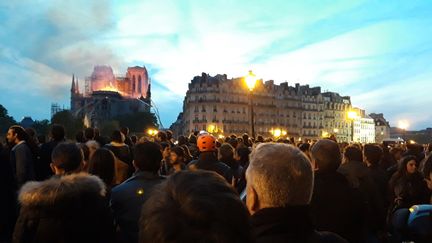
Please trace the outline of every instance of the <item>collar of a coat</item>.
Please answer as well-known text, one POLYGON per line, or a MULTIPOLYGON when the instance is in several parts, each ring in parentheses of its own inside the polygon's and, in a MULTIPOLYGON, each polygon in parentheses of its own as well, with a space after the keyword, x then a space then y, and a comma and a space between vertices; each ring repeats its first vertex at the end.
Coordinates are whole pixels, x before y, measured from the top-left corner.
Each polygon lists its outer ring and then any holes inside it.
POLYGON ((296 233, 308 233, 314 231, 314 227, 311 218, 309 205, 303 205, 299 206, 294 206, 271 208, 265 208, 260 210, 253 215, 251 219, 254 230, 256 235, 265 234, 269 234, 285 232, 287 233, 291 232, 296 233))

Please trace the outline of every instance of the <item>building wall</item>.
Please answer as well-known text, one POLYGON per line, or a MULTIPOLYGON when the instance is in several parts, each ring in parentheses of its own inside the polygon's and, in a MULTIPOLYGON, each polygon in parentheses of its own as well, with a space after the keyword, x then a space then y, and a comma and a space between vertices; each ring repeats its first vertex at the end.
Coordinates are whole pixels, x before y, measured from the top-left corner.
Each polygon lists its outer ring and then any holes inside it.
POLYGON ((351 141, 352 131, 351 125, 351 121, 347 119, 347 114, 351 109, 351 103, 349 97, 341 97, 338 93, 327 92, 323 94, 324 98, 324 122, 325 132, 329 134, 334 134, 338 142, 347 142, 351 141))
POLYGON ((384 139, 390 138, 390 127, 386 126, 387 125, 384 125, 380 126, 375 126, 375 142, 378 143, 382 143, 384 139))
POLYGON ((326 94, 321 93, 321 89, 317 87, 311 88, 307 85, 302 86, 297 83, 294 87, 284 83, 276 86, 273 81, 258 81, 251 97, 241 78, 227 79, 226 75, 217 75, 213 77, 203 73, 192 80, 183 103, 183 113, 175 123, 174 127, 180 130, 185 134, 201 130, 206 130, 210 127, 218 133, 228 135, 232 133, 239 134, 246 132, 251 134, 251 122, 250 100, 252 96, 254 107, 255 135, 271 136, 271 129, 280 129, 287 132, 287 137, 318 139, 325 133, 333 134, 336 128, 336 135, 343 141, 347 141, 350 136, 350 123, 346 119, 346 112, 351 108, 350 97, 340 97, 337 93, 332 93, 332 98, 325 100, 326 94))
POLYGON ((373 119, 368 117, 359 117, 355 119, 354 120, 354 142, 367 143, 375 143, 375 124, 373 119))
POLYGON ((381 113, 372 113, 368 115, 374 119, 375 125, 375 139, 377 143, 382 143, 384 139, 390 138, 390 126, 389 124, 384 117, 385 116, 381 113))

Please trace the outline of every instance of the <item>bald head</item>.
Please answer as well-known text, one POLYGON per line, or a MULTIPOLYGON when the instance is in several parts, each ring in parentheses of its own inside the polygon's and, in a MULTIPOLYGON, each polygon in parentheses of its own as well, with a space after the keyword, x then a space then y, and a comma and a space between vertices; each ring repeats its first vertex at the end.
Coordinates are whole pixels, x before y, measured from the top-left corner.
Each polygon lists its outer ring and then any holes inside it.
POLYGON ((341 155, 339 147, 337 143, 329 139, 323 139, 315 143, 311 149, 311 154, 316 166, 320 172, 331 172, 336 171, 339 167, 341 163, 341 155))

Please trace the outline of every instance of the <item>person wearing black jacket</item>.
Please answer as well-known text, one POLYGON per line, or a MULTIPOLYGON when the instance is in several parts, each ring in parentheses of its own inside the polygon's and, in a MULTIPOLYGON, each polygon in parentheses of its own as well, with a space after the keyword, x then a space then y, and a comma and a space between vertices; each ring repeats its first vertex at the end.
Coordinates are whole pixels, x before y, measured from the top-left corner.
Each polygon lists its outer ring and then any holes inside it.
POLYGON ((119 237, 122 242, 138 242, 138 224, 142 206, 150 196, 156 186, 166 179, 158 174, 161 166, 162 154, 159 144, 152 142, 145 142, 135 145, 134 152, 134 158, 133 163, 135 170, 134 175, 121 184, 113 188, 111 194, 111 208, 113 211, 115 220, 119 230, 119 237))
POLYGON ((58 124, 53 124, 51 127, 50 134, 51 140, 48 142, 41 145, 40 152, 40 159, 36 162, 35 166, 35 170, 36 180, 40 181, 47 179, 53 175, 50 165, 52 161, 51 160, 51 156, 52 152, 56 146, 60 143, 65 141, 65 131, 63 126, 58 124))
MULTIPOLYGON (((388 183, 389 179, 385 170, 382 169, 379 165, 383 155, 383 151, 380 146, 371 144, 366 144, 363 149, 363 158, 369 170, 370 174, 372 178, 379 190, 379 194, 381 197, 384 204, 385 210, 387 210, 388 204, 388 183)), ((384 223, 385 221, 385 217, 382 221, 384 223)))
POLYGON ((351 145, 344 149, 344 158, 345 162, 339 167, 338 171, 345 176, 350 183, 351 187, 359 191, 361 195, 361 201, 365 208, 364 214, 366 218, 367 233, 368 241, 375 241, 382 235, 381 233, 385 228, 385 222, 382 221, 386 214, 383 198, 380 194, 379 189, 372 177, 369 169, 363 161, 363 155, 361 150, 357 146, 351 145))
POLYGON ((195 170, 200 169, 213 171, 224 177, 228 183, 232 183, 233 177, 233 173, 230 167, 222 162, 218 161, 217 156, 216 139, 211 135, 207 134, 203 134, 198 137, 197 144, 200 154, 198 160, 191 161, 188 165, 189 170, 195 170))
POLYGON ((10 159, 11 167, 13 171, 14 175, 14 179, 16 180, 17 189, 21 188, 22 185, 28 181, 34 180, 35 176, 34 167, 34 157, 29 146, 26 141, 28 140, 28 135, 25 131, 21 126, 14 125, 9 128, 7 135, 7 139, 9 144, 13 145, 10 155, 10 159))
POLYGON ((246 201, 247 208, 251 214, 252 228, 253 234, 257 243, 264 242, 270 242, 274 243, 285 242, 296 242, 300 243, 317 242, 347 242, 338 235, 328 232, 318 232, 313 225, 309 204, 311 199, 313 187, 313 173, 311 164, 307 157, 297 148, 287 144, 261 143, 251 153, 249 166, 246 172, 247 183, 246 190, 247 194, 246 201))
POLYGON ((337 143, 328 139, 323 139, 314 144, 311 149, 312 163, 314 167, 314 186, 311 203, 312 217, 318 230, 330 231, 338 234, 346 239, 350 242, 363 242, 365 238, 364 233, 364 216, 361 214, 363 209, 359 199, 359 193, 350 187, 348 180, 341 174, 337 170, 341 163, 341 155, 339 147, 337 143))

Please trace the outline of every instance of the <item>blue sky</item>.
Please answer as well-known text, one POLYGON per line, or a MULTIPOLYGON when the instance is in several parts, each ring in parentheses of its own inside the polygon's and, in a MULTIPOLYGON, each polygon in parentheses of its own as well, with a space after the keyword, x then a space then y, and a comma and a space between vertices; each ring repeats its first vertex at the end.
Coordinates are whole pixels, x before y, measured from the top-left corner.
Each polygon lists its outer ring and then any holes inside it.
POLYGON ((69 92, 72 72, 81 80, 91 74, 94 65, 101 64, 111 65, 117 74, 123 75, 127 67, 133 65, 146 65, 153 81, 152 94, 166 128, 173 122, 182 108, 182 102, 190 79, 204 72, 214 75, 219 73, 234 77, 242 76, 251 69, 264 80, 274 79, 276 83, 287 81, 291 86, 295 83, 308 84, 351 96, 353 105, 363 108, 369 113, 382 111, 393 126, 399 119, 409 120, 411 130, 432 127, 432 112, 430 108, 432 87, 432 1, 288 1, 284 0, 250 1, 207 0, 109 1, 104 0, 88 1, 24 1, 0 1, 0 101, 18 121, 27 114, 36 119, 49 118, 51 101, 69 106, 69 92))

